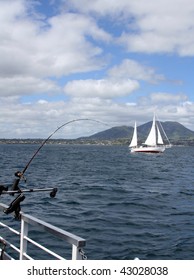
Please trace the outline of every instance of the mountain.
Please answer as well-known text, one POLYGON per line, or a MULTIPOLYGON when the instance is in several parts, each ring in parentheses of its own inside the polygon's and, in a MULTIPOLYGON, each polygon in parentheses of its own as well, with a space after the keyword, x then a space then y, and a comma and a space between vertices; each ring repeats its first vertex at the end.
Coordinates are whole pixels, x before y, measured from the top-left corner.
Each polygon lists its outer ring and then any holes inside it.
MULTIPOLYGON (((165 122, 161 122, 161 124, 165 132, 169 139, 170 140, 174 141, 172 140, 189 139, 194 139, 194 131, 192 131, 185 127, 181 124, 177 122, 167 121, 165 122)), ((139 131, 142 138, 145 138, 145 136, 143 136, 148 134, 150 129, 151 129, 152 122, 149 122, 140 126, 139 127, 139 131)))
MULTIPOLYGON (((194 131, 192 131, 188 129, 178 122, 167 121, 165 122, 161 122, 161 124, 170 142, 190 141, 194 141, 194 131)), ((133 131, 133 127, 123 126, 117 126, 98 133, 97 133, 83 139, 100 141, 105 140, 112 141, 120 139, 128 139, 129 142, 132 137, 133 131)), ((151 128, 152 122, 149 122, 144 124, 137 127, 138 134, 140 139, 144 141, 148 134, 151 128)), ((162 134, 164 134, 163 131, 162 134)))
POLYGON ((119 127, 114 127, 101 132, 95 134, 88 137, 87 138, 87 139, 96 140, 112 140, 126 138, 130 137, 131 134, 132 136, 133 131, 133 127, 121 126, 117 126, 119 127))

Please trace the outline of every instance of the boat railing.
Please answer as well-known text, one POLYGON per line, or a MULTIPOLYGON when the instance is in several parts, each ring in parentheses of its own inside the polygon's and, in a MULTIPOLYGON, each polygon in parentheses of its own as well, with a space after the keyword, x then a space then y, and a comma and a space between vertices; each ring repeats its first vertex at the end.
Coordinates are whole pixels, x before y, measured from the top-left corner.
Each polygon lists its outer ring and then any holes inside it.
MULTIPOLYGON (((13 244, 5 238, 1 236, 1 231, 0 234, 0 255, 1 259, 12 260, 17 259, 22 260, 31 260, 35 259, 28 254, 28 245, 36 247, 45 252, 49 255, 51 259, 65 260, 65 258, 52 250, 49 249, 33 239, 29 237, 29 226, 33 226, 33 228, 40 230, 50 235, 55 238, 60 239, 66 243, 69 243, 72 249, 70 253, 72 260, 76 260, 87 259, 84 253, 83 248, 86 244, 86 240, 78 236, 50 224, 34 217, 28 214, 21 212, 20 219, 20 230, 17 230, 10 226, 0 221, 0 227, 4 227, 6 232, 8 231, 15 235, 19 237, 19 243, 18 247, 13 244), (13 250, 15 254, 11 254, 15 256, 14 257, 9 253, 7 251, 7 247, 13 250), (15 255, 19 256, 16 258, 15 255)), ((4 204, 0 203, 0 210, 5 210, 8 206, 4 204)))

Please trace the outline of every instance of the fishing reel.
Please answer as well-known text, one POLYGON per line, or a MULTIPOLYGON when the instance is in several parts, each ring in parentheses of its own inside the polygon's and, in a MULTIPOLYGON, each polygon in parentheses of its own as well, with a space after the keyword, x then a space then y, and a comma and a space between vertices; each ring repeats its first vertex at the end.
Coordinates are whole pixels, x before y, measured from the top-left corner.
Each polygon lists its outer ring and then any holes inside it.
POLYGON ((50 197, 53 198, 55 197, 58 190, 57 188, 53 188, 51 192, 50 193, 50 197))

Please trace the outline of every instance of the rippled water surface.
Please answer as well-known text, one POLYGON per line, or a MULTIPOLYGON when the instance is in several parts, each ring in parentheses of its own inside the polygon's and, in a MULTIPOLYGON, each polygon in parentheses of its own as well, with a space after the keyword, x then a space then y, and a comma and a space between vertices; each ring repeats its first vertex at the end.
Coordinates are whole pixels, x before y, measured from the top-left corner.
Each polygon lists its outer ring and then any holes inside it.
MULTIPOLYGON (((87 240, 85 251, 89 259, 132 259, 136 257, 143 259, 194 259, 194 147, 174 147, 166 150, 164 154, 158 155, 136 154, 130 154, 127 146, 108 146, 46 145, 34 159, 26 173, 27 181, 23 186, 27 188, 38 187, 44 188, 49 187, 58 187, 58 192, 55 198, 51 199, 48 193, 34 193, 26 194, 26 198, 22 203, 22 211, 26 212, 80 236, 87 240)), ((12 183, 15 171, 22 170, 39 146, 33 145, 21 145, 0 145, 1 184, 4 183, 8 185, 12 183)), ((48 241, 51 247, 63 250, 61 243, 48 237, 48 241)), ((1 196, 0 201, 9 204, 12 198, 1 196)), ((45 240, 42 236, 38 234, 38 238, 45 240)), ((4 218, 4 214, 0 212, 0 216, 4 218)))

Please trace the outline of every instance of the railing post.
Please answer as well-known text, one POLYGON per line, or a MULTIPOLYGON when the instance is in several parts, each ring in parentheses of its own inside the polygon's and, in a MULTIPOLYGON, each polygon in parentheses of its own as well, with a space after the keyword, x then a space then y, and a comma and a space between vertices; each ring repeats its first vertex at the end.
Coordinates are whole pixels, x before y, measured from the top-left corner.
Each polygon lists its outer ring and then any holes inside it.
POLYGON ((73 244, 72 245, 72 260, 82 260, 82 257, 80 253, 80 248, 73 244))
POLYGON ((21 214, 21 231, 20 246, 20 260, 25 260, 26 258, 25 259, 24 253, 27 253, 27 240, 24 239, 25 235, 27 238, 28 234, 28 223, 25 222, 21 214))

